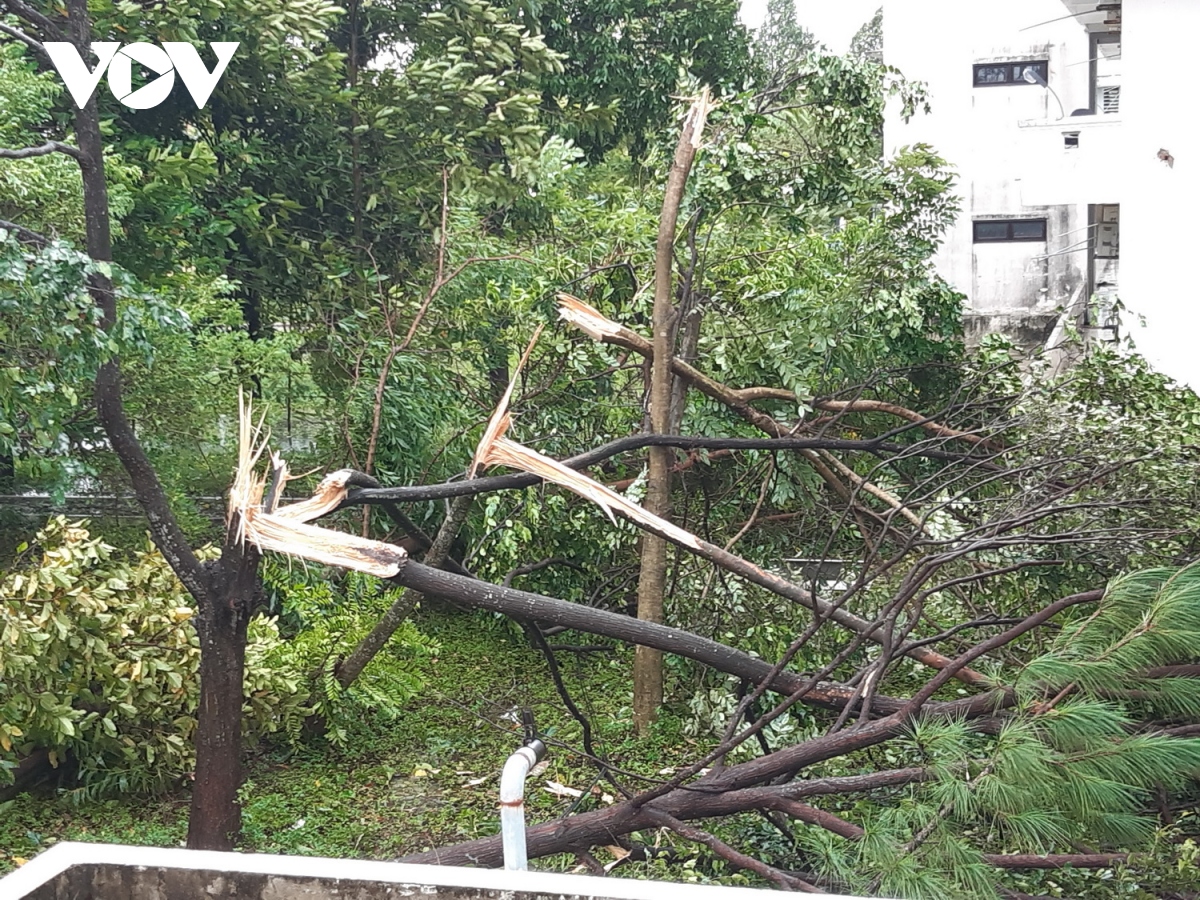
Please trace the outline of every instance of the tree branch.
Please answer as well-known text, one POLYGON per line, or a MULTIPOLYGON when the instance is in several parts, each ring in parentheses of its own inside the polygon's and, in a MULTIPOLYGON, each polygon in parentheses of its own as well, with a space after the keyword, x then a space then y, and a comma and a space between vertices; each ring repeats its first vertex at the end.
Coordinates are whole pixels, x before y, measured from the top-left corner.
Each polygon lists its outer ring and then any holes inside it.
POLYGON ((23 43, 31 49, 45 61, 49 62, 49 56, 41 42, 22 31, 0 21, 0 34, 6 34, 23 43))
POLYGON ((84 158, 80 150, 73 146, 57 141, 48 141, 41 145, 16 149, 10 149, 0 148, 0 159, 26 159, 48 155, 56 152, 63 153, 81 162, 84 158))
POLYGON ((685 824, 664 812, 652 810, 650 814, 653 821, 673 831, 688 840, 700 843, 709 848, 712 852, 738 867, 748 870, 778 885, 780 889, 787 891, 797 890, 808 893, 826 893, 815 886, 795 876, 778 869, 737 850, 709 833, 685 824))
POLYGON ((43 247, 51 243, 49 238, 37 232, 6 220, 0 219, 0 229, 8 230, 16 234, 19 240, 39 247, 43 247))
POLYGON ((984 854, 983 858, 989 864, 1001 869, 1060 869, 1068 867, 1077 868, 1107 868, 1131 861, 1136 856, 1125 853, 1082 853, 1080 854, 1048 854, 1044 855, 1026 854, 984 854))
POLYGON ((27 22, 36 26, 43 32, 43 36, 58 41, 67 40, 57 23, 31 7, 21 0, 0 0, 13 14, 27 22))
MULTIPOLYGON (((792 451, 799 452, 825 450, 872 453, 900 453, 954 461, 977 458, 945 452, 933 447, 905 446, 877 440, 851 440, 815 437, 790 437, 785 435, 780 438, 718 438, 641 434, 615 440, 594 449, 562 461, 563 465, 578 470, 592 466, 618 455, 651 446, 667 446, 686 450, 771 451, 792 451)), ((344 506, 390 502, 414 503, 528 487, 542 483, 543 479, 535 474, 522 473, 447 482, 441 484, 358 489, 348 492, 344 506)))

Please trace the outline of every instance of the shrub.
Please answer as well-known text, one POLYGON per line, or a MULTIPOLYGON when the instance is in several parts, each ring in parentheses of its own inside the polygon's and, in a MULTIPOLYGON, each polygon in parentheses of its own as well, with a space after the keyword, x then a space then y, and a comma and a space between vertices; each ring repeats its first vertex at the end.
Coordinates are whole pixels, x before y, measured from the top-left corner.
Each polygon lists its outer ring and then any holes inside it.
MULTIPOLYGON (((51 521, 11 572, 0 576, 0 777, 9 779, 20 758, 44 748, 55 766, 69 759, 75 768, 78 798, 120 791, 150 792, 164 788, 192 769, 198 695, 199 642, 190 621, 194 613, 190 598, 160 555, 152 548, 124 554, 89 533, 84 523, 69 523, 61 517, 51 521)), ((313 616, 293 641, 283 640, 274 618, 256 617, 250 624, 246 658, 244 731, 247 742, 255 742, 271 732, 283 732, 294 742, 316 706, 334 730, 339 722, 330 719, 324 657, 345 638, 345 631, 364 628, 354 615, 313 616)), ((394 705, 410 698, 421 686, 410 672, 405 679, 388 679, 387 699, 394 705)), ((419 634, 404 635, 419 647, 419 634)))

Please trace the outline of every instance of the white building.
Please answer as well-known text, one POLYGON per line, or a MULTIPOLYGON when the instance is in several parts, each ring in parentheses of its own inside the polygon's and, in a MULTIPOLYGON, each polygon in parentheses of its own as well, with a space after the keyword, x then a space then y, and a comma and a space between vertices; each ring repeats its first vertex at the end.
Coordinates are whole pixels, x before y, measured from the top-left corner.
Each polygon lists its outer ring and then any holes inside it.
POLYGON ((1055 341, 1068 317, 1096 336, 1114 336, 1113 298, 1125 305, 1118 327, 1159 370, 1200 390, 1200 297, 1195 274, 1200 267, 1200 113, 1187 98, 1200 38, 1200 0, 884 0, 884 59, 909 78, 927 82, 933 112, 904 123, 896 111, 889 115, 884 137, 888 149, 926 142, 957 168, 963 211, 936 260, 940 273, 969 299, 968 336, 1003 330, 1028 345, 1055 341))

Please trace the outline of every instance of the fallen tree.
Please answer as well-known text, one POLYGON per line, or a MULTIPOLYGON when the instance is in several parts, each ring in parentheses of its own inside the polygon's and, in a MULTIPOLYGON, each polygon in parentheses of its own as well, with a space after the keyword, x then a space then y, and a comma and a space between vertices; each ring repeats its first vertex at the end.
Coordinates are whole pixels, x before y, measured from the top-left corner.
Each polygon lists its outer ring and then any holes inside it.
MULTIPOLYGON (((1143 539, 1155 531, 1123 512, 1129 501, 1098 499, 1094 487, 1122 466, 1086 469, 1055 458, 1009 466, 1001 452, 978 446, 968 454, 946 454, 944 432, 906 445, 871 440, 848 447, 823 438, 777 438, 754 444, 784 452, 861 450, 896 461, 940 454, 946 470, 909 488, 925 518, 978 488, 1013 479, 1024 488, 982 504, 990 514, 966 523, 950 538, 911 528, 890 555, 866 554, 864 570, 834 601, 818 601, 804 588, 660 520, 577 470, 610 454, 656 442, 669 446, 721 446, 721 440, 645 435, 560 464, 506 438, 511 419, 502 401, 476 453, 476 465, 515 465, 526 473, 455 482, 459 498, 550 480, 730 573, 814 611, 812 621, 777 662, 768 662, 698 634, 424 565, 395 547, 306 524, 345 505, 428 497, 421 489, 354 487, 368 482, 346 470, 328 477, 311 500, 276 508, 279 492, 264 485, 287 482, 286 464, 274 457, 271 477, 253 475, 257 452, 245 453, 234 498, 246 539, 257 546, 371 572, 426 596, 678 654, 750 684, 723 739, 669 780, 639 791, 624 785, 625 800, 535 827, 529 831, 529 856, 587 852, 592 847, 624 842, 635 832, 665 827, 786 889, 899 893, 897 876, 879 856, 881 845, 951 885, 958 882, 937 859, 951 847, 969 871, 1133 864, 1126 852, 1071 852, 1067 835, 1120 841, 1118 827, 1106 834, 1102 819, 1120 823, 1138 811, 1136 798, 1156 784, 1180 786, 1200 765, 1200 742, 1170 731, 1192 705, 1194 639, 1200 631, 1200 569, 1152 573, 1055 600, 1004 624, 998 617, 919 637, 921 606, 935 594, 1054 561, 1032 558, 1003 565, 979 565, 992 552, 1143 539), (804 868, 753 857, 688 823, 755 812, 834 836, 843 843, 824 858, 809 844, 804 868), (998 853, 964 843, 958 832, 972 823, 1002 822, 1035 809, 1046 821, 1036 844, 1065 852, 998 853), (726 758, 799 702, 830 717, 830 730, 733 765, 726 758), (926 763, 850 776, 820 774, 823 766, 888 742, 922 748, 926 763), (905 820, 905 840, 834 811, 854 796, 870 796, 886 808, 923 810, 905 820), (796 653, 826 627, 842 628, 849 638, 820 671, 800 673, 788 668, 796 653), (1154 725, 1125 710, 1115 729, 1107 703, 1116 695, 1135 696, 1160 717, 1154 725), (910 682, 918 658, 935 673, 902 697, 882 692, 882 685, 904 672, 910 682), (1001 680, 1019 640, 1050 628, 1042 656, 1025 657, 1001 680), (868 617, 848 611, 872 586, 890 585, 890 596, 868 617), (772 709, 740 727, 745 712, 769 691, 778 698, 772 709), (1073 800, 1099 774, 1121 790, 1073 800), (990 759, 963 751, 969 734, 991 741, 990 759), (961 634, 971 626, 994 633, 963 648, 961 634), (951 700, 944 691, 952 681, 967 685, 969 695, 951 700), (855 859, 861 879, 848 878, 838 856, 855 859), (940 643, 962 648, 954 656, 925 652, 940 643), (1144 609, 1149 595, 1154 615, 1130 618, 1131 608, 1144 609), (1044 527, 1058 518, 1077 522, 1073 530, 1044 527), (868 645, 875 645, 876 657, 850 664, 868 645), (1107 760, 1115 755, 1127 763, 1115 770, 1107 760), (988 660, 988 677, 972 669, 988 660)), ((405 861, 500 865, 500 839, 486 838, 413 855, 405 861)))

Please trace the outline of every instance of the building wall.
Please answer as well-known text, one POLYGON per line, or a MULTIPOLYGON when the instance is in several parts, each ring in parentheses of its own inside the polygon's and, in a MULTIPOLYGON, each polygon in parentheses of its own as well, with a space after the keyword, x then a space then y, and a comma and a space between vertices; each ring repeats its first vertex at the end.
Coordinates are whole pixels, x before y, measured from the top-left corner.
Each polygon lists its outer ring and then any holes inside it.
POLYGON ((999 5, 978 0, 884 0, 884 58, 910 78, 928 83, 933 112, 904 123, 893 108, 884 131, 887 151, 918 142, 929 143, 958 170, 962 214, 935 260, 941 274, 969 297, 968 335, 1001 329, 1031 344, 1054 325, 1071 301, 1087 300, 1089 204, 1120 203, 1120 299, 1137 315, 1146 316, 1148 328, 1134 327, 1135 315, 1125 316, 1125 331, 1160 370, 1200 388, 1200 353, 1184 349, 1200 332, 1200 307, 1190 283, 1192 247, 1200 233, 1190 207, 1200 196, 1200 148, 1196 118, 1184 101, 1186 66, 1200 37, 1199 0, 1123 0, 1120 114, 1073 117, 1071 112, 1090 106, 1092 49, 1086 21, 1102 32, 1101 17, 1064 18, 1069 12, 1096 7, 1080 0, 1009 0, 999 5), (974 86, 971 67, 980 62, 1048 58, 1050 84, 1062 102, 1064 117, 1052 93, 1038 85, 974 86), (1002 217, 1047 217, 1047 243, 974 244, 972 219, 1002 217), (1156 158, 1161 146, 1176 158, 1172 169, 1156 158), (1064 134, 1079 131, 1078 147, 1066 148, 1064 134))
POLYGON ((1194 79, 1196 44, 1200 37, 1200 3, 1195 0, 1125 0, 1122 93, 1125 145, 1120 167, 1124 187, 1121 216, 1121 297, 1132 312, 1145 318, 1146 328, 1131 327, 1130 332, 1138 348, 1158 369, 1195 389, 1200 389, 1200 300, 1195 273, 1200 262, 1200 221, 1196 214, 1200 196, 1200 126, 1189 95, 1194 79), (1173 168, 1157 158, 1158 150, 1167 149, 1174 158, 1173 168))

